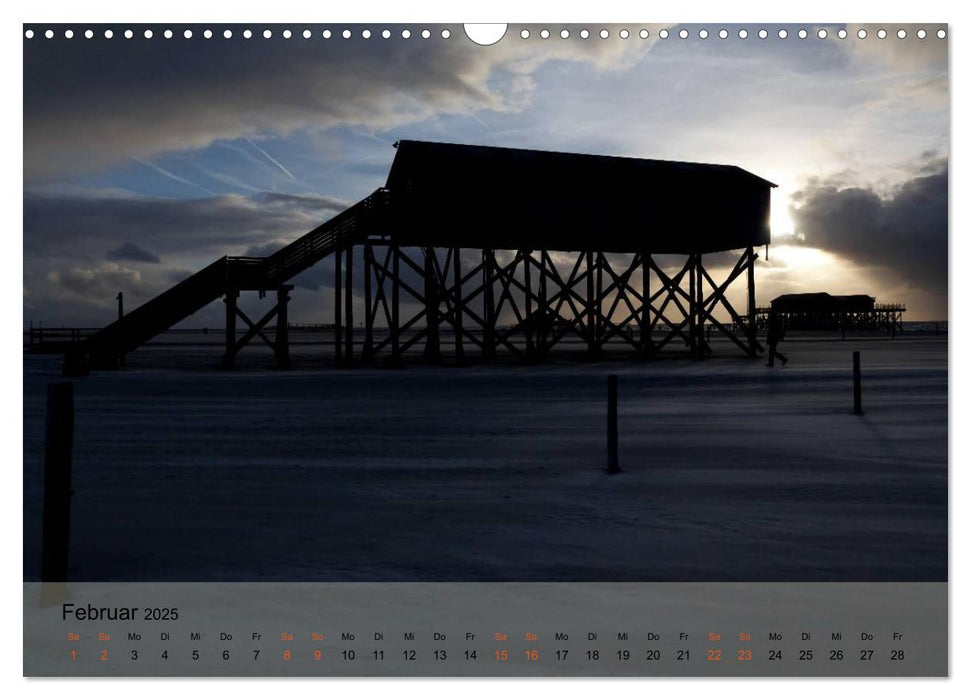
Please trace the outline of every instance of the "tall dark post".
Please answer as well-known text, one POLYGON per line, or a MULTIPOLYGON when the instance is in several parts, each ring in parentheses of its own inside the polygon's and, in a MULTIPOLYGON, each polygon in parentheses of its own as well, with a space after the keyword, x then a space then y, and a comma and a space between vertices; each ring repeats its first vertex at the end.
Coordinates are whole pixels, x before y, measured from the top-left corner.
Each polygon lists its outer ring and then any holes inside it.
POLYGON ((230 370, 235 369, 236 343, 236 325, 238 292, 235 290, 227 290, 224 301, 225 305, 225 350, 223 358, 223 365, 225 369, 230 370))
POLYGON ((426 359, 437 362, 440 358, 439 327, 439 306, 438 293, 439 282, 435 267, 435 250, 432 246, 424 248, 425 256, 425 293, 426 315, 427 335, 425 353, 426 359))
POLYGON ((493 273, 495 266, 495 252, 491 249, 483 249, 483 256, 483 316, 484 320, 483 337, 483 355, 487 358, 494 358, 496 353, 495 338, 495 327, 496 323, 494 306, 493 273))
POLYGON ((617 375, 608 375, 608 389, 607 402, 608 406, 607 417, 607 450, 608 456, 607 473, 612 474, 620 472, 618 457, 618 434, 617 411, 617 375))
POLYGON ((692 356, 696 356, 698 348, 697 320, 696 307, 696 290, 695 267, 695 257, 692 253, 689 257, 689 306, 688 310, 689 314, 689 348, 692 356))
POLYGON ((69 382, 48 384, 46 426, 41 580, 45 582, 64 582, 68 580, 72 454, 74 423, 73 384, 69 382))
POLYGON ((854 406, 853 413, 857 415, 863 415, 862 405, 861 374, 860 363, 860 351, 853 351, 853 392, 854 406))
POLYGON ((756 257, 753 247, 750 246, 747 250, 748 261, 747 276, 748 287, 747 290, 747 299, 748 303, 747 314, 749 356, 754 358, 757 354, 756 304, 755 297, 755 261, 756 257))
POLYGON ((596 311, 594 329, 595 327, 596 349, 598 353, 602 350, 603 346, 604 327, 603 318, 604 308, 606 305, 603 296, 604 287, 603 282, 604 254, 598 251, 597 255, 595 269, 596 273, 595 288, 596 302, 595 307, 596 311))
POLYGON ((595 297, 594 290, 595 275, 593 261, 593 253, 587 250, 586 255, 587 279, 587 293, 586 297, 587 309, 588 352, 592 355, 597 352, 597 329, 595 305, 598 301, 595 297))
POLYGON ((363 359, 368 360, 373 353, 373 324, 374 314, 372 314, 372 271, 374 267, 373 250, 370 243, 365 243, 363 250, 363 257, 364 297, 365 315, 364 319, 365 327, 365 335, 362 353, 363 359))
POLYGON ((538 288, 538 300, 537 304, 539 321, 537 342, 539 346, 538 352, 543 353, 546 345, 549 340, 553 315, 549 306, 547 290, 547 271, 545 265, 547 255, 546 251, 541 251, 538 266, 539 281, 538 288))
POLYGON ((345 261, 345 293, 344 297, 345 307, 345 353, 344 362, 348 365, 353 364, 354 354, 354 347, 353 334, 354 330, 353 319, 353 246, 349 245, 346 250, 345 261))
POLYGON ((335 265, 334 280, 334 318, 335 340, 335 360, 338 365, 342 363, 343 359, 342 304, 342 251, 338 250, 334 256, 335 265))
POLYGON ((289 292, 293 287, 289 285, 283 285, 277 291, 277 314, 275 340, 275 352, 278 369, 287 370, 291 368, 289 343, 288 322, 288 310, 289 292))
POLYGON ((463 345, 463 303, 461 279, 460 248, 456 247, 452 249, 452 256, 454 287, 454 292, 453 311, 454 315, 453 324, 453 329, 455 337, 455 355, 456 363, 460 365, 465 363, 465 355, 463 345))
POLYGON ((650 254, 643 254, 641 258, 642 278, 641 290, 642 300, 642 305, 640 317, 640 335, 641 347, 643 351, 650 351, 653 347, 653 341, 651 337, 651 320, 650 313, 651 309, 650 264, 650 254))
POLYGON ((400 250, 396 244, 392 244, 392 289, 391 312, 392 316, 391 323, 391 362, 399 365, 401 361, 400 352, 400 287, 399 283, 400 265, 400 250))
POLYGON ((696 304, 698 343, 700 357, 706 357, 708 350, 707 340, 705 332, 704 295, 703 278, 703 261, 702 254, 698 253, 696 257, 696 266, 695 271, 697 279, 696 286, 696 304))
POLYGON ((535 318, 533 315, 531 275, 532 255, 532 251, 524 251, 523 262, 524 260, 524 284, 525 288, 524 311, 524 326, 526 345, 526 357, 532 359, 535 354, 534 336, 535 318))

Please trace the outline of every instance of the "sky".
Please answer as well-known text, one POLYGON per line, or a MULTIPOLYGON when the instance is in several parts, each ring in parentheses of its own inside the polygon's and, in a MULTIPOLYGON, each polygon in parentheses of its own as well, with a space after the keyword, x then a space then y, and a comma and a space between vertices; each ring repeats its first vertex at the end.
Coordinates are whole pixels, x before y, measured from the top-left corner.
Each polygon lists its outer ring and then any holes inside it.
MULTIPOLYGON (((488 48, 472 44, 459 26, 450 26, 451 37, 423 39, 413 24, 411 38, 381 38, 382 25, 355 26, 351 38, 322 38, 323 26, 293 26, 291 39, 276 25, 267 39, 260 24, 248 40, 233 26, 233 38, 204 38, 198 25, 187 40, 180 25, 169 40, 155 26, 153 38, 96 35, 92 39, 37 36, 24 41, 24 324, 101 326, 113 319, 119 290, 131 308, 223 255, 268 254, 384 185, 398 139, 416 139, 738 165, 779 185, 772 198, 772 246, 756 267, 759 304, 786 292, 868 293, 882 302, 906 302, 909 321, 947 318, 949 109, 948 48, 931 24, 923 40, 910 25, 907 38, 877 37, 878 27, 848 27, 845 40, 835 35, 842 25, 747 25, 748 39, 729 24, 729 38, 698 38, 699 25, 675 25, 660 39, 661 25, 633 26, 626 40, 613 25, 608 39, 578 37, 580 27, 549 26, 551 37, 543 40, 540 25, 511 25, 502 41, 488 48)), ((333 312, 325 276, 318 269, 298 279, 290 318, 296 322, 326 322, 333 312)), ((215 305, 191 318, 189 325, 217 324, 223 311, 215 305)))

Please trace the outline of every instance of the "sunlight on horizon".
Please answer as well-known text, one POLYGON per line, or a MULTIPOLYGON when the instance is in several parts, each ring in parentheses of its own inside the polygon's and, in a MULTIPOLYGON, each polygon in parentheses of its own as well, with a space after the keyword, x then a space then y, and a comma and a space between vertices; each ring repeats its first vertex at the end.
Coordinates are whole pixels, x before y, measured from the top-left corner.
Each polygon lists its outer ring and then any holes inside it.
POLYGON ((787 193, 780 188, 773 192, 771 204, 769 225, 773 241, 780 239, 790 239, 795 236, 795 223, 790 214, 790 201, 787 193))

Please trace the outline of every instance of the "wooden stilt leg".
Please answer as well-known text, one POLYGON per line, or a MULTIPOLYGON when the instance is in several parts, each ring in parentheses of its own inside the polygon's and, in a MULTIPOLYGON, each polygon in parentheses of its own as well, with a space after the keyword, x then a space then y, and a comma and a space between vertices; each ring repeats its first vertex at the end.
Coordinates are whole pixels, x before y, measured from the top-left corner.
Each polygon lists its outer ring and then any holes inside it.
POLYGON ((337 251, 334 256, 335 265, 334 284, 334 318, 335 340, 335 354, 336 362, 339 366, 343 361, 343 341, 342 318, 342 251, 337 251))
POLYGON ((397 245, 392 245, 392 296, 391 309, 392 315, 390 332, 391 334, 391 363, 394 365, 401 365, 400 342, 400 251, 397 245))
POLYGON ((353 335, 354 331, 353 316, 353 246, 349 246, 346 250, 345 259, 345 293, 344 297, 345 309, 345 355, 344 360, 345 364, 349 366, 353 363, 354 357, 354 346, 353 335))
POLYGON ((534 359, 535 351, 534 335, 535 323, 536 320, 533 313, 531 276, 532 256, 531 251, 526 251, 523 257, 524 267, 524 283, 525 289, 524 312, 524 326, 526 345, 526 354, 528 359, 534 359))
POLYGON ((749 356, 753 358, 757 357, 757 338, 756 315, 755 280, 754 274, 755 260, 754 249, 750 246, 746 252, 748 258, 747 279, 747 323, 749 356))
POLYGON ((495 251, 486 248, 483 252, 483 316, 484 320, 483 337, 483 355, 488 359, 494 358, 496 353, 495 332, 496 321, 495 316, 495 306, 493 288, 493 273, 495 266, 495 251))
POLYGON ((454 316, 453 321, 453 330, 455 338, 455 360, 457 365, 464 365, 466 361, 463 343, 463 305, 461 277, 460 248, 455 247, 452 251, 452 258, 454 289, 453 312, 454 316))
POLYGON ((588 353, 592 356, 597 354, 597 317, 596 306, 597 300, 594 293, 595 275, 592 252, 586 251, 587 284, 586 303, 587 327, 588 353))
POLYGON ((371 244, 365 243, 363 250, 364 299, 365 313, 365 333, 362 357, 365 361, 370 360, 373 353, 373 323, 376 311, 373 307, 372 292, 372 273, 374 268, 373 251, 371 244))
POLYGON ((278 369, 287 370, 291 367, 288 326, 288 312, 289 292, 293 286, 285 285, 277 290, 277 315, 275 339, 275 352, 278 369))
POLYGON ((438 292, 439 282, 434 262, 435 249, 429 246, 425 251, 425 267, 424 272, 427 333, 425 356, 429 361, 436 362, 440 360, 439 322, 439 309, 438 292))
POLYGON ((235 369, 236 345, 236 325, 237 309, 238 291, 234 290, 227 290, 225 298, 225 349, 223 357, 223 367, 228 370, 235 369))

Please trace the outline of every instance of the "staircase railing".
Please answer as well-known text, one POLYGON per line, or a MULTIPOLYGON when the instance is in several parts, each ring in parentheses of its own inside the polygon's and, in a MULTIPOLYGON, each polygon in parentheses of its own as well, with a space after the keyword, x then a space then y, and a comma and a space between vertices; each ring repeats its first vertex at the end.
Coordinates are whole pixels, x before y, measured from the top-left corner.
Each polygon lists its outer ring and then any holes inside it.
POLYGON ((109 362, 127 353, 218 298, 231 289, 271 289, 284 283, 328 255, 351 245, 381 224, 378 219, 388 201, 388 190, 380 189, 268 257, 223 257, 142 305, 83 341, 83 352, 96 361, 109 362))
POLYGON ((374 227, 377 218, 388 201, 388 191, 382 188, 374 193, 265 259, 265 278, 270 285, 283 283, 314 264, 324 257, 354 241, 374 227))

